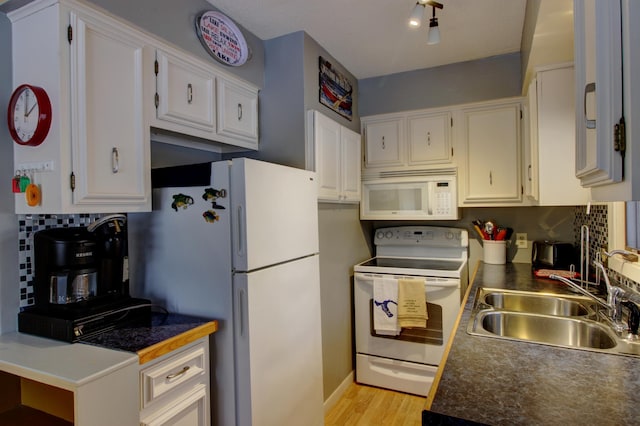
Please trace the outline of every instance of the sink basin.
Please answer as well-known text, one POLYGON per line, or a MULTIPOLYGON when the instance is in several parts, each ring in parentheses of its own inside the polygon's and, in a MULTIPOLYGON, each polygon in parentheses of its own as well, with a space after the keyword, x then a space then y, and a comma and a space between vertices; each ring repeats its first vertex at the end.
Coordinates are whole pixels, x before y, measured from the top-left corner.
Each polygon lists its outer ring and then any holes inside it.
POLYGON ((472 334, 487 335, 493 335, 509 339, 539 343, 572 348, 609 349, 617 345, 616 337, 603 325, 597 322, 583 319, 515 312, 486 310, 478 312, 472 325, 472 334))
POLYGON ((508 311, 533 313, 566 317, 585 316, 593 312, 588 308, 594 304, 586 297, 560 296, 545 294, 539 294, 528 292, 504 291, 498 291, 485 289, 481 289, 477 300, 495 308, 508 311))

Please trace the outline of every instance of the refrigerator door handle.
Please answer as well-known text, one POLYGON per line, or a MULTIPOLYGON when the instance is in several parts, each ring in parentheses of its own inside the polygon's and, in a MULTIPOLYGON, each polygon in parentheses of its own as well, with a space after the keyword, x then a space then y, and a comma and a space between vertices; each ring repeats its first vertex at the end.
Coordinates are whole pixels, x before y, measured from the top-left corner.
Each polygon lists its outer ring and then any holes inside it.
POLYGON ((237 242, 236 240, 237 254, 242 256, 244 253, 244 245, 243 247, 244 239, 244 231, 243 227, 244 221, 243 208, 241 204, 237 208, 237 230, 236 234, 237 242))
POLYGON ((245 300, 246 298, 244 289, 240 289, 239 292, 239 300, 238 304, 239 314, 239 333, 240 337, 244 337, 244 314, 245 308, 244 310, 245 300))

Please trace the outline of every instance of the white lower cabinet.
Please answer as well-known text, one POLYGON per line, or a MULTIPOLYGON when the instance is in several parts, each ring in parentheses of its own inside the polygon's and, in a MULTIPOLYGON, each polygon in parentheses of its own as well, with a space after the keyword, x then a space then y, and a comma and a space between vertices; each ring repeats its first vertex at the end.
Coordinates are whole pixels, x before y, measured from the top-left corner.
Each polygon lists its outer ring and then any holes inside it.
POLYGON ((140 375, 140 417, 142 425, 151 426, 167 425, 178 426, 202 426, 210 424, 209 400, 210 392, 208 339, 204 337, 185 347, 179 349, 141 366, 140 375))

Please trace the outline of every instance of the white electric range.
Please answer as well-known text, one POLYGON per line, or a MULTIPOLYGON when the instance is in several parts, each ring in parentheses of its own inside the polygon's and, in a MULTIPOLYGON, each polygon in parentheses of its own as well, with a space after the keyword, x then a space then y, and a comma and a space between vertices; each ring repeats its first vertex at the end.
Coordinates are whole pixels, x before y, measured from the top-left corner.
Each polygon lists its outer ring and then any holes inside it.
POLYGON ((459 311, 462 297, 468 284, 468 233, 465 229, 429 226, 400 226, 375 230, 374 241, 376 249, 376 257, 354 266, 355 277, 354 285, 356 353, 356 382, 424 396, 428 393, 459 311), (405 277, 424 278, 428 317, 425 328, 403 328, 398 336, 392 336, 376 333, 373 324, 373 310, 382 308, 373 303, 373 280, 385 278, 399 279, 405 277))

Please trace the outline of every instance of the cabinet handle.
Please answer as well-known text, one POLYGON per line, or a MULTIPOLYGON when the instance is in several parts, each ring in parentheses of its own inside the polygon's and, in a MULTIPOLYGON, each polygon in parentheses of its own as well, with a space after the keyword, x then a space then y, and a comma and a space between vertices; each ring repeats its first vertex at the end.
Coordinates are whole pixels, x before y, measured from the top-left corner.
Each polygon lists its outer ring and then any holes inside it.
POLYGON ((182 375, 186 373, 190 368, 190 366, 185 366, 178 372, 167 375, 166 378, 168 380, 173 379, 182 375))
POLYGON ((187 100, 188 104, 191 104, 193 100, 193 88, 191 83, 190 82, 187 86, 187 100))
POLYGON ((532 166, 530 165, 528 165, 528 180, 531 181, 532 179, 532 166))
POLYGON ((241 121, 243 115, 242 104, 240 103, 239 102, 237 106, 238 110, 238 121, 241 121))
POLYGON ((385 146, 385 136, 383 136, 382 139, 382 149, 383 149, 387 148, 385 146))
POLYGON ((596 129, 596 119, 589 119, 587 116, 587 97, 588 93, 594 93, 595 96, 596 88, 596 84, 596 82, 589 83, 585 86, 584 93, 584 113, 586 125, 586 129, 596 129))
POLYGON ((119 156, 117 147, 113 147, 112 150, 112 156, 111 160, 112 164, 112 171, 114 174, 119 172, 119 156))
POLYGON ((427 145, 430 146, 431 142, 431 137, 430 132, 427 132, 427 145))
POLYGON ((493 182, 492 181, 492 173, 490 170, 489 175, 489 180, 491 186, 493 182))

